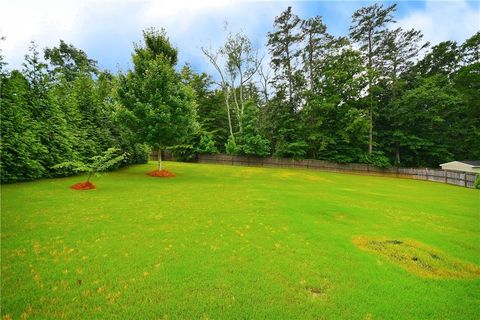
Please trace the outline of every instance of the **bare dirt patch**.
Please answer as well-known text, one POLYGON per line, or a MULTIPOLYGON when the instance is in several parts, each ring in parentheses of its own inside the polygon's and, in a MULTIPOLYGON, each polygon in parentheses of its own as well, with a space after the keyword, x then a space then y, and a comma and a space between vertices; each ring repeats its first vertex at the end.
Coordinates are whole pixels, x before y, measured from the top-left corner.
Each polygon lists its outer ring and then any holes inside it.
POLYGON ((155 177, 167 178, 168 177, 173 177, 177 176, 173 173, 166 170, 156 170, 146 173, 150 176, 155 177))
POLYGON ((451 257, 446 253, 417 241, 406 239, 370 238, 372 237, 355 237, 352 242, 362 250, 383 256, 391 262, 410 272, 419 276, 438 279, 443 278, 475 278, 480 277, 480 267, 474 264, 451 257))

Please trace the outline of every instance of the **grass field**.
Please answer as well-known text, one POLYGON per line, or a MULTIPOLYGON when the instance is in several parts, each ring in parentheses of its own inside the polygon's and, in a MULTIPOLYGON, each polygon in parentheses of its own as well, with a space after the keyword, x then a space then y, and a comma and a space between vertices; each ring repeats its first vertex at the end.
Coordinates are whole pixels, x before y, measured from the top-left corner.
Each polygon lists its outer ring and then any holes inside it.
POLYGON ((149 177, 144 173, 155 169, 155 164, 133 166, 94 180, 97 190, 75 191, 67 188, 82 178, 73 177, 2 186, 1 221, 1 304, 3 319, 40 318, 92 319, 97 318, 143 319, 480 319, 480 191, 424 181, 298 170, 238 167, 167 162, 165 168, 176 173, 178 177, 165 179, 149 177))

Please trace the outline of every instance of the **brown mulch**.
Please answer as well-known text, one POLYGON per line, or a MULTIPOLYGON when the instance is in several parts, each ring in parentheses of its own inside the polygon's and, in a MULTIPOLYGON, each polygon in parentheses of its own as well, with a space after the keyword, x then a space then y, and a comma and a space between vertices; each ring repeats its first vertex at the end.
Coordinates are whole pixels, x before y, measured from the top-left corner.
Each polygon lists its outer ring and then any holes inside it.
POLYGON ((72 189, 77 190, 89 190, 97 188, 90 182, 79 182, 81 183, 77 183, 69 187, 72 189))
POLYGON ((146 173, 150 176, 155 177, 174 177, 177 176, 173 173, 166 170, 156 170, 146 173))

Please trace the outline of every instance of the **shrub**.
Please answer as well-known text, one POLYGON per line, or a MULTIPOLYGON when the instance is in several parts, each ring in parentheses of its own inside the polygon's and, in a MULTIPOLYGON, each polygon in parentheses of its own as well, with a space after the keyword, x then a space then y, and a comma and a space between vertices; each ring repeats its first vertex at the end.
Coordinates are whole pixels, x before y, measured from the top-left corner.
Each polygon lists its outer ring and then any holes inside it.
POLYGON ((480 174, 477 174, 476 177, 476 179, 474 183, 474 188, 476 189, 480 189, 480 174))
POLYGON ((125 159, 126 155, 125 153, 118 155, 119 149, 115 148, 110 148, 104 152, 100 155, 95 156, 91 158, 88 162, 76 161, 70 161, 61 163, 56 165, 51 168, 54 169, 66 169, 70 170, 75 173, 87 173, 89 174, 86 182, 89 182, 93 175, 98 176, 100 175, 100 172, 108 171, 118 167, 119 163, 125 159))
POLYGON ((148 145, 144 144, 136 143, 133 148, 132 153, 129 157, 129 163, 134 164, 144 164, 148 162, 149 156, 151 152, 151 148, 148 145))
POLYGON ((275 156, 277 157, 288 158, 293 158, 297 160, 305 158, 306 152, 308 146, 306 142, 302 141, 295 142, 291 143, 288 143, 284 141, 278 141, 276 147, 275 156))
POLYGON ((365 154, 360 158, 360 162, 363 163, 372 165, 381 168, 387 168, 391 167, 391 165, 388 158, 383 154, 384 153, 379 151, 375 151, 370 154, 365 154))
POLYGON ((235 155, 237 152, 237 147, 234 138, 231 136, 229 136, 229 137, 226 144, 225 145, 226 153, 229 155, 235 155))
POLYGON ((196 160, 198 154, 214 154, 219 153, 217 149, 211 133, 201 130, 196 131, 184 144, 180 144, 169 148, 173 153, 174 157, 177 161, 182 161, 187 162, 196 160))

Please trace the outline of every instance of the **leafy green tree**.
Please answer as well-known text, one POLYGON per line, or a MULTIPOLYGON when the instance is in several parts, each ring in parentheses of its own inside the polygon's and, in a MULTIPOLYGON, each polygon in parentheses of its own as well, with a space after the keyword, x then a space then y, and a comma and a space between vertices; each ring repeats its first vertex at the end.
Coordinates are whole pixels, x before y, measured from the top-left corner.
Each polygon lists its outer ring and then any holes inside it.
POLYGON ((57 47, 49 48, 45 49, 44 54, 45 59, 50 62, 52 69, 52 73, 57 76, 63 76, 68 81, 73 81, 78 75, 83 73, 92 74, 97 74, 98 70, 96 61, 88 58, 87 54, 83 51, 74 47, 73 45, 65 43, 62 39, 57 47))
POLYGON ((86 183, 89 183, 93 175, 98 176, 100 175, 100 172, 104 172, 110 170, 117 165, 126 158, 126 153, 118 154, 120 149, 114 148, 108 148, 108 149, 101 154, 102 155, 97 155, 90 158, 90 161, 86 162, 77 160, 64 162, 53 166, 53 169, 59 170, 66 169, 69 171, 76 173, 88 173, 86 183))
POLYGON ((441 74, 450 77, 458 70, 461 57, 458 45, 455 41, 445 41, 435 45, 428 54, 416 64, 412 71, 415 75, 426 76, 431 76, 441 74))
POLYGON ((453 85, 461 101, 452 112, 453 120, 451 124, 447 127, 451 133, 452 140, 450 148, 457 159, 480 159, 480 61, 461 67, 455 75, 453 79, 453 85))
POLYGON ((220 90, 211 89, 214 84, 213 78, 205 73, 197 73, 193 71, 191 67, 187 64, 182 68, 181 72, 182 80, 185 85, 189 86, 194 90, 197 109, 198 121, 200 125, 198 136, 205 137, 210 137, 214 143, 216 152, 220 149, 223 149, 227 141, 229 135, 228 130, 228 125, 227 110, 225 107, 225 101, 224 92, 220 90))
POLYGON ((480 61, 480 31, 479 31, 463 43, 460 48, 461 55, 461 59, 463 63, 469 65, 467 64, 479 63, 480 61))
MULTIPOLYGON (((409 165, 418 166, 430 166, 437 167, 440 163, 453 160, 454 156, 449 147, 449 142, 453 135, 459 134, 447 129, 449 125, 454 123, 457 116, 456 111, 461 103, 460 97, 454 88, 448 82, 446 78, 440 75, 423 78, 420 85, 404 93, 398 102, 399 121, 398 125, 403 134, 404 140, 401 142, 405 150, 404 163, 409 165)), ((461 143, 459 139, 455 140, 461 143)))
POLYGON ((387 90, 389 97, 384 104, 380 106, 380 117, 386 118, 386 124, 381 133, 384 137, 383 144, 391 144, 395 150, 395 164, 400 166, 400 155, 401 141, 405 140, 401 131, 397 127, 398 116, 397 99, 402 89, 402 81, 399 81, 399 77, 404 73, 408 72, 414 64, 413 60, 418 56, 419 52, 427 47, 429 43, 421 43, 423 36, 421 32, 413 29, 405 31, 401 28, 385 31, 383 38, 383 45, 381 46, 383 55, 382 75, 389 89, 387 90))
POLYGON ((132 131, 136 132, 142 141, 159 150, 158 170, 162 170, 161 152, 163 148, 171 147, 182 142, 193 129, 193 125, 195 121, 195 108, 194 93, 192 89, 181 82, 181 77, 174 71, 174 65, 177 61, 176 50, 171 46, 164 30, 159 31, 151 29, 144 31, 144 46, 136 45, 133 57, 134 69, 121 78, 119 94, 121 100, 128 113, 126 124, 131 127, 132 131))
POLYGON ((332 50, 321 61, 323 80, 317 84, 320 95, 315 94, 307 96, 307 102, 301 112, 304 135, 308 145, 309 157, 339 162, 353 162, 360 161, 368 141, 368 124, 366 114, 363 108, 362 92, 367 81, 361 55, 359 52, 348 47, 348 42, 344 39, 338 39, 335 45, 340 50, 332 50))
POLYGON ((258 108, 253 101, 250 100, 245 103, 245 110, 242 121, 244 125, 243 130, 237 134, 236 145, 230 153, 242 155, 266 157, 270 154, 269 147, 270 142, 260 134, 258 120, 258 108))

